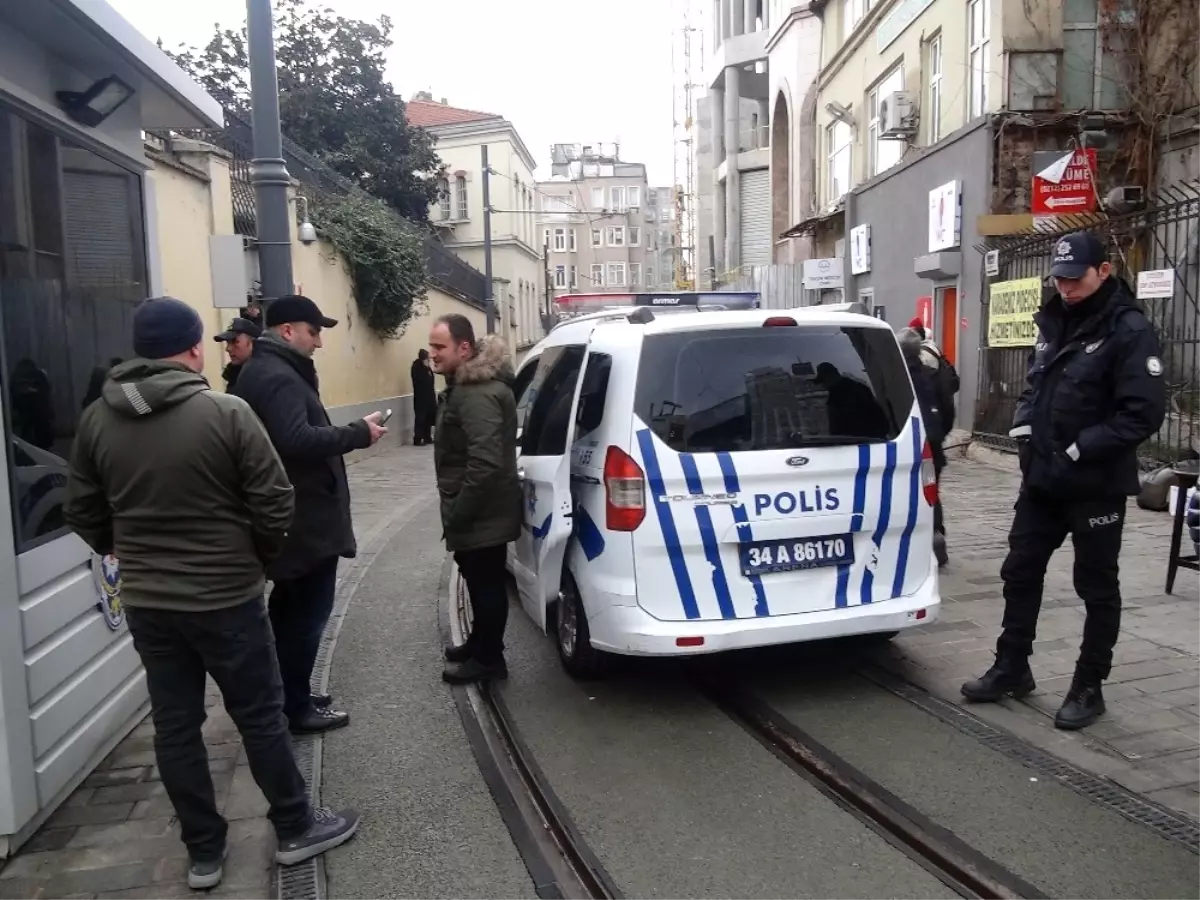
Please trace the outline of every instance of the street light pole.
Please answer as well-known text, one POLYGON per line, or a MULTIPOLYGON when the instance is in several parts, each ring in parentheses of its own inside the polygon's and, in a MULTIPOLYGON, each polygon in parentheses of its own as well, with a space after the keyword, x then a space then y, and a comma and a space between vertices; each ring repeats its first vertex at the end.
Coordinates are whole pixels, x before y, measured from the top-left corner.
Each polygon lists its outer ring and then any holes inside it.
POLYGON ((495 299, 493 295, 493 275, 490 192, 490 171, 487 143, 481 145, 484 246, 485 299, 487 330, 488 335, 495 333, 497 317, 495 299))
POLYGON ((253 131, 253 158, 251 164, 251 182, 255 189, 257 242, 262 292, 266 301, 293 293, 293 281, 288 202, 287 194, 290 181, 283 154, 271 0, 247 0, 247 24, 253 131))

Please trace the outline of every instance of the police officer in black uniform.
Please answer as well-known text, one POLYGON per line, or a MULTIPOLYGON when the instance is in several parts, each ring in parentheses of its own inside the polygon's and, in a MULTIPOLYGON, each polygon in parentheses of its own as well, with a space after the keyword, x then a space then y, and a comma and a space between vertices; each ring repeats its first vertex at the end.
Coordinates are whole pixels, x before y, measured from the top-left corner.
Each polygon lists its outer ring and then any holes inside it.
POLYGON ((1122 280, 1113 275, 1104 244, 1093 234, 1082 232, 1066 235, 1055 246, 1051 273, 1057 290, 1034 317, 1039 332, 1010 435, 1018 441, 1022 483, 1009 536, 1010 551, 1000 571, 1004 584, 1005 610, 995 664, 980 678, 963 684, 961 692, 969 701, 995 702, 1007 693, 1020 698, 1036 688, 1029 665, 1049 558, 1070 534, 1075 548, 1074 585, 1086 608, 1083 639, 1072 684, 1054 721, 1058 728, 1072 730, 1092 724, 1105 708, 1100 685, 1108 677, 1119 632, 1121 607, 1117 566, 1127 499, 1139 491, 1137 447, 1162 427, 1166 401, 1159 341, 1153 327, 1122 280))

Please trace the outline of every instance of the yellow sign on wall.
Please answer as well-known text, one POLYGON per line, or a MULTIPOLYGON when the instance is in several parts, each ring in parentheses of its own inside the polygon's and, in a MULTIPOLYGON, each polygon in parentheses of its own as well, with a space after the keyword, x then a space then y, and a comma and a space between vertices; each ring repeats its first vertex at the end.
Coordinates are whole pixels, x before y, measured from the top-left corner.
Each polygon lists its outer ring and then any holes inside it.
POLYGON ((1011 347, 1030 346, 1036 343, 1037 329, 1032 318, 1040 307, 1042 300, 1042 280, 1036 277, 993 283, 990 288, 989 317, 987 347, 1011 347))

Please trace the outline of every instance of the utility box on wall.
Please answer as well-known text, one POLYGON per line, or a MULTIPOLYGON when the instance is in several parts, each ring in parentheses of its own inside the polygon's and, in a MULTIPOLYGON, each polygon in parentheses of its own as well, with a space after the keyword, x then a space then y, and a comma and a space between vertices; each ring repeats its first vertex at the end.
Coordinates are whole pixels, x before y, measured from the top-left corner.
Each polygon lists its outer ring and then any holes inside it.
POLYGON ((220 309, 239 309, 244 307, 257 279, 257 254, 253 252, 252 240, 240 234, 226 235, 210 235, 210 264, 214 307, 220 309))

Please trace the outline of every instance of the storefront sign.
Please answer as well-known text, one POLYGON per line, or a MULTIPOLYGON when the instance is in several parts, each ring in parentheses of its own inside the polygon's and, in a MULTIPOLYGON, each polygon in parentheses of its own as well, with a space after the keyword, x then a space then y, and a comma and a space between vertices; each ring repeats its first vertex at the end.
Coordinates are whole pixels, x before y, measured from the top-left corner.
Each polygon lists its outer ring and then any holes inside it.
POLYGON ((804 289, 817 290, 844 288, 844 275, 843 260, 840 258, 806 259, 803 264, 803 285, 804 289))
POLYGON ((1096 195, 1091 176, 1096 166, 1096 150, 1089 148, 1064 151, 1038 151, 1034 153, 1033 162, 1034 171, 1031 210, 1034 216, 1060 215, 1093 211, 1096 207, 1096 195))
POLYGON ((93 553, 92 565, 93 577, 99 596, 97 605, 103 614, 109 628, 114 631, 119 629, 124 622, 125 615, 121 599, 121 579, 118 559, 111 555, 100 556, 93 553))
POLYGON ((1162 270, 1150 270, 1139 272, 1137 282, 1137 299, 1168 299, 1173 296, 1175 288, 1175 269, 1164 269, 1162 270))
POLYGON ((871 226, 867 224, 862 224, 851 229, 850 237, 851 245, 851 269, 853 274, 861 274, 869 272, 871 268, 871 226))
POLYGON ((1037 329, 1032 318, 1042 304, 1042 282, 1040 278, 1034 277, 994 283, 990 285, 990 300, 988 310, 988 347, 1011 347, 1032 346, 1036 341, 1037 329))
POLYGON ((961 199, 960 182, 952 181, 938 187, 929 192, 929 219, 928 252, 932 253, 957 247, 960 241, 961 217, 961 199))
POLYGON ((878 25, 875 32, 877 52, 882 52, 920 16, 923 11, 933 4, 933 0, 901 0, 878 25))

